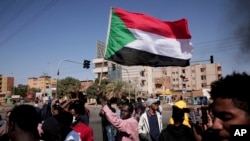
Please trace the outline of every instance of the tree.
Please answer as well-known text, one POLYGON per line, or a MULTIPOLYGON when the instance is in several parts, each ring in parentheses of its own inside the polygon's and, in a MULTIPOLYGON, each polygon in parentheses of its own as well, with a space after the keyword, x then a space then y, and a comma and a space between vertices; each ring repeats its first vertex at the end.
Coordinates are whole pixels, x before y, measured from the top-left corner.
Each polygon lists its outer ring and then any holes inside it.
POLYGON ((28 85, 19 84, 16 88, 15 86, 15 95, 20 95, 22 97, 26 97, 28 92, 28 85))
POLYGON ((115 98, 119 98, 121 97, 123 93, 123 89, 125 82, 124 82, 120 80, 115 80, 117 81, 114 81, 110 83, 109 82, 106 86, 106 89, 105 94, 108 99, 115 98))
POLYGON ((93 85, 88 88, 86 94, 87 92, 87 98, 96 98, 96 95, 98 87, 100 87, 100 88, 103 92, 105 92, 106 86, 109 82, 110 83, 108 79, 103 79, 101 82, 100 86, 99 85, 99 79, 96 79, 93 85))
POLYGON ((81 84, 80 80, 70 77, 66 77, 65 79, 60 79, 62 80, 58 81, 57 88, 58 88, 57 92, 58 90, 57 97, 61 98, 60 97, 66 96, 70 97, 72 93, 73 94, 78 94, 80 90, 81 86, 81 84))

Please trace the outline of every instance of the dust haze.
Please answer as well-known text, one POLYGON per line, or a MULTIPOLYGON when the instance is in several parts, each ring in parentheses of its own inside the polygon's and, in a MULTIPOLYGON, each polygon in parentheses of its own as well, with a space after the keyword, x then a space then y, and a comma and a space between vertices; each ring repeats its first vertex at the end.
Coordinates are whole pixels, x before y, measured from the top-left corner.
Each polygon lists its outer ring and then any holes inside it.
POLYGON ((224 29, 233 33, 230 34, 234 37, 235 42, 238 42, 237 46, 234 47, 239 47, 240 51, 238 52, 237 57, 238 61, 250 62, 245 60, 247 60, 250 59, 250 1, 248 0, 229 0, 225 5, 227 12, 226 10, 227 19, 226 23, 231 24, 231 29, 224 29))

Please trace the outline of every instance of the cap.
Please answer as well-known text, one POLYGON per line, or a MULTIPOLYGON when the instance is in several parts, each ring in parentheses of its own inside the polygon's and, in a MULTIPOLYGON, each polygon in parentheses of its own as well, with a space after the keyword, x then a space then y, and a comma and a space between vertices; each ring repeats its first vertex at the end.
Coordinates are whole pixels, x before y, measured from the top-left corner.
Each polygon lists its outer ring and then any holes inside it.
POLYGON ((149 98, 148 98, 146 102, 148 107, 152 105, 152 104, 157 102, 158 100, 159 99, 149 98))

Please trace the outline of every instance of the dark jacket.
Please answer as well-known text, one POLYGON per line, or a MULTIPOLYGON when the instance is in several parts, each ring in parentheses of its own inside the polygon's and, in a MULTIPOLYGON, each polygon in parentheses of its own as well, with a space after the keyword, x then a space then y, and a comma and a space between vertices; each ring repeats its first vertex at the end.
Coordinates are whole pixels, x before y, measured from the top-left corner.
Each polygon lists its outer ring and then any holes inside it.
POLYGON ((195 140, 192 132, 191 128, 188 127, 182 124, 180 126, 170 125, 169 125, 163 130, 162 131, 160 134, 160 136, 159 141, 193 141, 195 140))

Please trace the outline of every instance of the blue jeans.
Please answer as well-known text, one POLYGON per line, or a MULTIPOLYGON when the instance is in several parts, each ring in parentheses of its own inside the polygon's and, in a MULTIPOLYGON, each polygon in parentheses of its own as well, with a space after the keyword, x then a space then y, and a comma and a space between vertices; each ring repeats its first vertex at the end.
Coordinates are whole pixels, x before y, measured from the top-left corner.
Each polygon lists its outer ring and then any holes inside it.
POLYGON ((105 128, 107 135, 108 141, 115 141, 116 129, 111 125, 107 125, 105 128))

